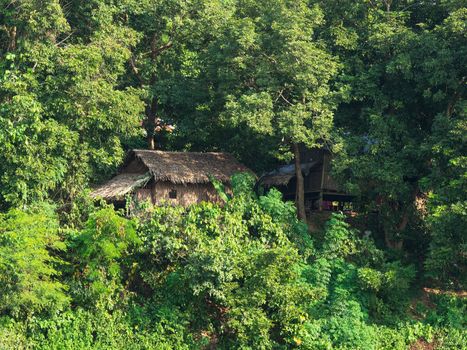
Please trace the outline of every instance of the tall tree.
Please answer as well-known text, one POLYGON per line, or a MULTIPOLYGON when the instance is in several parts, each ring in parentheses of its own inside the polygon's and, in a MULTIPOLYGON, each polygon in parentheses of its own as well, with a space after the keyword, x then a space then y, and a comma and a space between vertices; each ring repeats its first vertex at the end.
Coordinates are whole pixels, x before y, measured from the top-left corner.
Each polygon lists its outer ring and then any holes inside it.
POLYGON ((304 187, 300 163, 299 144, 304 144, 309 147, 320 147, 329 137, 332 125, 334 101, 334 96, 331 86, 331 80, 336 74, 338 67, 336 60, 327 52, 323 43, 315 39, 313 29, 324 20, 322 12, 318 6, 309 7, 307 1, 239 1, 235 12, 226 20, 220 36, 210 45, 211 69, 213 80, 217 80, 220 98, 226 100, 225 107, 220 118, 238 128, 247 127, 259 134, 265 134, 276 140, 275 153, 285 157, 294 157, 297 177, 297 211, 300 219, 305 220, 304 187))
MULTIPOLYGON (((195 31, 202 19, 197 17, 208 1, 181 1, 177 2, 161 0, 150 0, 142 3, 138 1, 132 1, 126 2, 123 24, 130 27, 138 33, 138 43, 134 48, 129 59, 129 74, 126 80, 126 84, 136 87, 144 92, 143 98, 145 105, 143 125, 146 134, 147 148, 156 149, 156 131, 164 128, 164 124, 172 123, 177 120, 176 106, 177 102, 177 95, 185 95, 176 89, 184 90, 178 79, 184 80, 184 71, 190 68, 185 66, 192 56, 197 54, 190 50, 189 43, 196 35, 195 31)), ((194 73, 188 71, 188 75, 194 73)))
POLYGON ((466 54, 465 25, 466 13, 460 2, 452 1, 434 2, 390 1, 361 3, 332 1, 324 3, 327 26, 319 29, 321 38, 329 43, 333 51, 343 62, 341 81, 349 86, 348 100, 341 105, 336 115, 336 124, 345 130, 344 138, 347 150, 334 165, 351 188, 360 192, 368 209, 377 208, 381 214, 385 241, 387 246, 400 249, 404 243, 416 248, 427 239, 421 234, 426 217, 426 205, 421 205, 425 200, 427 194, 444 192, 440 184, 445 182, 431 180, 445 173, 447 162, 459 166, 452 174, 460 174, 462 165, 459 156, 462 142, 456 138, 465 123, 465 98, 466 54), (450 155, 440 150, 439 142, 443 143, 445 150, 451 149, 450 155))
POLYGON ((120 161, 123 155, 121 140, 137 132, 142 104, 136 89, 119 89, 118 81, 130 56, 130 46, 136 42, 135 32, 113 25, 114 8, 100 1, 94 1, 86 6, 72 1, 66 6, 76 6, 72 14, 64 9, 58 0, 37 1, 31 0, 16 1, 0 1, 0 34, 0 206, 23 204, 55 194, 62 198, 76 195, 86 186, 90 178, 97 179, 114 168, 120 161), (88 24, 75 20, 80 15, 93 18, 88 24))

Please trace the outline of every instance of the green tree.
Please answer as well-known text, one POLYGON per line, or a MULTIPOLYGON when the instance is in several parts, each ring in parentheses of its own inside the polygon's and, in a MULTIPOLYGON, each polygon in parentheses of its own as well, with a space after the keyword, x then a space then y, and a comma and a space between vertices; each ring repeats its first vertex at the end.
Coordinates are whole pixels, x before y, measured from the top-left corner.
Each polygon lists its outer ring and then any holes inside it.
POLYGON ((135 1, 121 2, 120 10, 123 18, 120 22, 121 26, 130 28, 138 35, 138 42, 133 48, 128 61, 128 68, 125 83, 129 86, 136 87, 143 92, 142 96, 145 106, 143 125, 146 136, 146 147, 150 149, 156 149, 156 137, 163 133, 165 125, 177 123, 187 108, 191 110, 195 99, 189 95, 195 90, 190 89, 190 80, 197 75, 197 67, 191 65, 197 56, 196 50, 201 48, 195 44, 201 40, 205 41, 209 38, 199 38, 202 34, 206 35, 208 22, 220 21, 221 12, 216 10, 216 6, 221 8, 221 3, 215 0, 205 1, 181 1, 177 2, 162 0, 150 0, 145 2, 135 1), (213 20, 206 17, 211 9, 211 15, 218 17, 213 20))
POLYGON ((70 292, 73 296, 76 303, 84 307, 108 308, 112 310, 119 301, 123 302, 130 277, 126 276, 128 282, 124 283, 124 273, 132 270, 130 266, 125 266, 125 259, 132 248, 140 243, 136 233, 136 222, 122 217, 111 207, 106 207, 98 210, 91 214, 85 225, 84 229, 79 232, 71 233, 69 238, 70 256, 70 261, 73 267, 71 281, 72 288, 70 292))
POLYGON ((305 225, 297 220, 293 203, 283 203, 275 191, 259 199, 252 194, 252 188, 236 178, 235 196, 223 207, 209 203, 203 203, 186 209, 179 207, 153 207, 150 212, 150 219, 142 224, 141 233, 143 252, 139 265, 140 273, 146 285, 151 288, 156 305, 162 309, 183 310, 189 314, 193 332, 202 334, 211 344, 223 348, 240 348, 245 347, 267 349, 279 344, 292 343, 292 335, 307 313, 304 307, 314 296, 314 288, 303 281, 301 277, 302 257, 310 254, 312 250, 305 225))
POLYGON ((425 179, 424 187, 430 191, 428 196, 427 221, 431 236, 427 259, 425 263, 427 275, 438 280, 449 287, 464 288, 467 284, 466 276, 467 272, 467 260, 465 256, 467 249, 467 236, 465 228, 467 224, 467 183, 466 179, 467 169, 467 135, 465 99, 460 106, 458 114, 447 118, 442 114, 436 119, 432 137, 433 171, 425 179))
MULTIPOLYGON (((444 172, 439 157, 439 141, 446 147, 446 135, 458 133, 459 127, 465 123, 465 53, 467 48, 465 37, 465 8, 458 2, 424 3, 414 3, 410 1, 392 2, 386 1, 361 4, 329 2, 324 6, 328 28, 320 28, 320 35, 324 40, 335 43, 331 48, 343 63, 343 72, 339 79, 349 87, 346 102, 341 104, 336 115, 336 123, 344 132, 345 151, 333 165, 347 182, 349 188, 362 196, 362 210, 378 210, 381 215, 385 242, 388 247, 401 249, 403 243, 414 248, 426 245, 426 221, 424 199, 429 191, 436 193, 442 190, 433 179, 444 172), (454 129, 447 130, 448 125, 454 129)), ((455 151, 450 154, 462 173, 462 162, 456 162, 461 148, 456 138, 451 138, 455 151)))
POLYGON ((320 147, 330 138, 335 102, 335 94, 331 85, 331 81, 337 73, 338 65, 335 59, 327 50, 323 42, 315 39, 314 30, 323 20, 323 13, 318 6, 310 7, 307 1, 239 1, 235 12, 227 19, 220 36, 213 41, 208 51, 211 58, 210 68, 215 74, 212 79, 217 81, 221 93, 219 97, 225 106, 220 119, 239 129, 249 128, 259 135, 267 135, 276 142, 269 151, 286 158, 294 155, 297 178, 297 200, 298 216, 305 221, 304 194, 304 187, 300 164, 299 144, 304 144, 309 147, 320 147))
POLYGON ((82 31, 83 23, 76 24, 72 18, 68 21, 67 15, 58 0, 45 1, 25 0, 11 2, 1 1, 2 14, 0 20, 0 206, 18 205, 45 198, 52 193, 60 198, 73 197, 85 187, 92 176, 95 180, 113 169, 120 162, 123 155, 122 140, 138 131, 140 115, 143 107, 136 89, 120 89, 118 82, 130 54, 129 47, 136 42, 135 32, 113 25, 113 10, 102 2, 95 3, 88 12, 80 13, 92 17, 95 24, 87 26, 86 36, 82 31))
POLYGON ((66 306, 70 299, 66 293, 66 286, 59 280, 60 268, 63 263, 58 253, 66 249, 58 234, 59 227, 58 220, 53 207, 47 204, 43 204, 24 210, 13 209, 4 214, 0 214, 0 299, 1 303, 0 310, 2 314, 17 316, 31 316, 36 313, 57 311, 66 306))

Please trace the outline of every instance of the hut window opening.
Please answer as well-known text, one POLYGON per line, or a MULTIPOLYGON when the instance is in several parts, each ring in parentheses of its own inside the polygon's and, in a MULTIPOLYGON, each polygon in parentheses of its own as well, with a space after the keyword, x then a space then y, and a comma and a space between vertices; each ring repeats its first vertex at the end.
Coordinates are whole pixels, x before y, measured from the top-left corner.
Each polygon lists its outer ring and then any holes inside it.
POLYGON ((171 189, 169 193, 169 198, 172 199, 176 199, 177 197, 177 190, 173 189, 171 189))

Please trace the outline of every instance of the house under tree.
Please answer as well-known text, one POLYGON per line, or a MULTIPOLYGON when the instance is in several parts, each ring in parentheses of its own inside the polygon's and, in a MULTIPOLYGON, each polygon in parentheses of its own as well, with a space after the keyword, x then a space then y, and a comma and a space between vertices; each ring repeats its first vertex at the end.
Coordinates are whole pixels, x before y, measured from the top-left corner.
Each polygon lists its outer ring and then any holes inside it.
MULTIPOLYGON (((304 179, 305 205, 307 211, 318 210, 328 210, 332 211, 351 210, 351 204, 353 196, 344 192, 333 178, 331 174, 331 164, 332 154, 326 148, 316 149, 308 149, 302 148, 300 152, 301 154, 301 168, 304 179)), ((296 195, 296 181, 295 168, 294 164, 288 164, 280 167, 262 176, 259 180, 259 184, 266 188, 275 187, 283 193, 285 199, 294 200, 296 195)))
POLYGON ((170 152, 155 150, 131 150, 117 175, 94 190, 91 195, 95 198, 102 198, 118 207, 123 207, 128 196, 137 201, 150 201, 154 204, 160 204, 165 203, 181 205, 185 206, 203 201, 216 202, 220 201, 218 194, 211 181, 212 177, 225 185, 229 189, 231 176, 239 172, 253 172, 240 163, 231 155, 226 153, 176 152, 170 152))

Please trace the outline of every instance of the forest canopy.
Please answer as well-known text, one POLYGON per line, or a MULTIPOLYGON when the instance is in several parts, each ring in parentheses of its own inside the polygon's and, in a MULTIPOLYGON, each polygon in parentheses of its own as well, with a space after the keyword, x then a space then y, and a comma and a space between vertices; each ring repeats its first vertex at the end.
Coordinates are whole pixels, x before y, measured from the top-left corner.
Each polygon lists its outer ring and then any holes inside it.
POLYGON ((309 0, 0 0, 0 349, 290 349, 461 349, 467 342, 466 326, 467 242, 467 8, 461 0, 416 1, 412 0, 325 1, 309 0), (278 189, 263 190, 249 174, 234 175, 231 194, 216 186, 224 203, 200 203, 185 207, 129 203, 124 211, 89 197, 90 189, 115 175, 128 151, 135 148, 206 152, 229 152, 260 176, 281 164, 296 164, 296 203, 285 201, 278 189), (305 212, 300 151, 319 147, 332 153, 332 176, 354 199, 354 218, 336 212, 321 221, 305 212))

